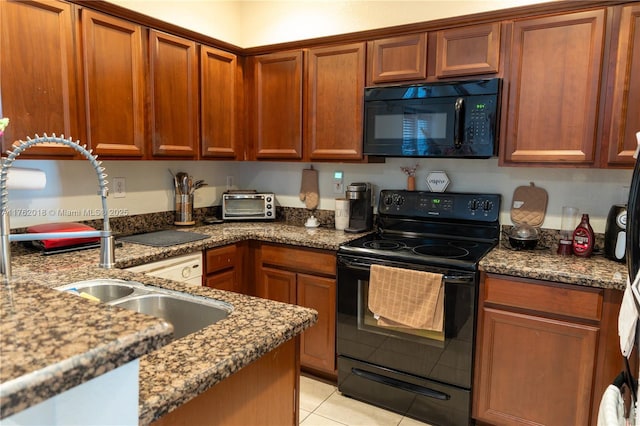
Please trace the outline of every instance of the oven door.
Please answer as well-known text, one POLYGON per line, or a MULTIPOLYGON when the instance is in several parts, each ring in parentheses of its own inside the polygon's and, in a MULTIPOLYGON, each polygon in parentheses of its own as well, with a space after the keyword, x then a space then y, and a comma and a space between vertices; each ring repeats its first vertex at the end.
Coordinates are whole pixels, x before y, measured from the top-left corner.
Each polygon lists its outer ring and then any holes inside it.
POLYGON ((413 265, 376 259, 338 255, 337 290, 337 351, 338 355, 399 372, 458 386, 467 389, 471 389, 476 302, 477 272, 444 270, 440 268, 413 265), (431 272, 444 274, 444 330, 442 334, 414 332, 378 327, 367 305, 370 265, 374 263, 408 269, 420 269, 431 272))

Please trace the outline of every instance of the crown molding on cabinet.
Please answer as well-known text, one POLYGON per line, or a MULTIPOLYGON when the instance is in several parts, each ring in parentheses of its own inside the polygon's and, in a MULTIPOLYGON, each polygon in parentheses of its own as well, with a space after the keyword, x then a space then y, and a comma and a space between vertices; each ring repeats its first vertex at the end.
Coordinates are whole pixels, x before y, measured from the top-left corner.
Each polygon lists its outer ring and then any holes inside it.
POLYGON ((288 50, 313 47, 332 44, 357 42, 406 34, 450 28, 473 24, 479 24, 508 19, 515 19, 543 14, 563 13, 580 10, 631 3, 631 0, 595 0, 586 2, 581 0, 554 1, 499 10, 465 15, 422 22, 322 37, 269 45, 248 48, 244 48, 199 33, 102 0, 69 0, 74 4, 92 9, 147 26, 178 36, 234 53, 241 56, 249 56, 288 50))

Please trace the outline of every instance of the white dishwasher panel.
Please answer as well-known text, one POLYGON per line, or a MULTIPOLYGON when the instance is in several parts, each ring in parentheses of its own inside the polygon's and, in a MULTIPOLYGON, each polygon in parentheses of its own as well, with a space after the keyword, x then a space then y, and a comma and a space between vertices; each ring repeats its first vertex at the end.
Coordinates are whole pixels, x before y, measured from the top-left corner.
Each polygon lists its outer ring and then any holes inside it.
POLYGON ((160 261, 129 268, 127 270, 134 272, 140 272, 148 275, 182 282, 193 285, 202 285, 203 265, 202 252, 165 259, 160 261))

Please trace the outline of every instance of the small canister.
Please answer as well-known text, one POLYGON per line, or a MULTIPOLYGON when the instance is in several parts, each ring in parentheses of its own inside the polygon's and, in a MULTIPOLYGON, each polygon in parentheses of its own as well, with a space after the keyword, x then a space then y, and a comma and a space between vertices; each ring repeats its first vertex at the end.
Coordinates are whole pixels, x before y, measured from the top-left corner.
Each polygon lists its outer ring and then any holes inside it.
POLYGON ((195 223, 193 216, 193 211, 194 193, 184 194, 176 193, 175 198, 175 218, 174 225, 194 225, 195 223))
POLYGON ((350 202, 345 198, 337 198, 335 201, 335 230, 344 230, 348 226, 349 222, 349 214, 350 202))

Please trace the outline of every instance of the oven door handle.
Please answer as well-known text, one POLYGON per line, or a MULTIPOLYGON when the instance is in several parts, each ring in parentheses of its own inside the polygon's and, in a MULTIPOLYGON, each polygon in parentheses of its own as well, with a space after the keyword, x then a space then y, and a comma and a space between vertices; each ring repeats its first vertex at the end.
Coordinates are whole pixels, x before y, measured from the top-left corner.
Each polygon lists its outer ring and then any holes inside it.
POLYGON ((440 400, 448 400, 452 397, 445 393, 432 389, 406 382, 384 376, 357 368, 351 368, 352 373, 363 378, 410 392, 424 396, 440 400))
MULTIPOLYGON (((467 275, 443 275, 443 282, 464 284, 465 283, 472 283, 476 280, 473 274, 467 275)), ((348 268, 350 268, 365 271, 369 271, 371 265, 370 263, 360 262, 349 259, 338 258, 338 262, 348 268)))

